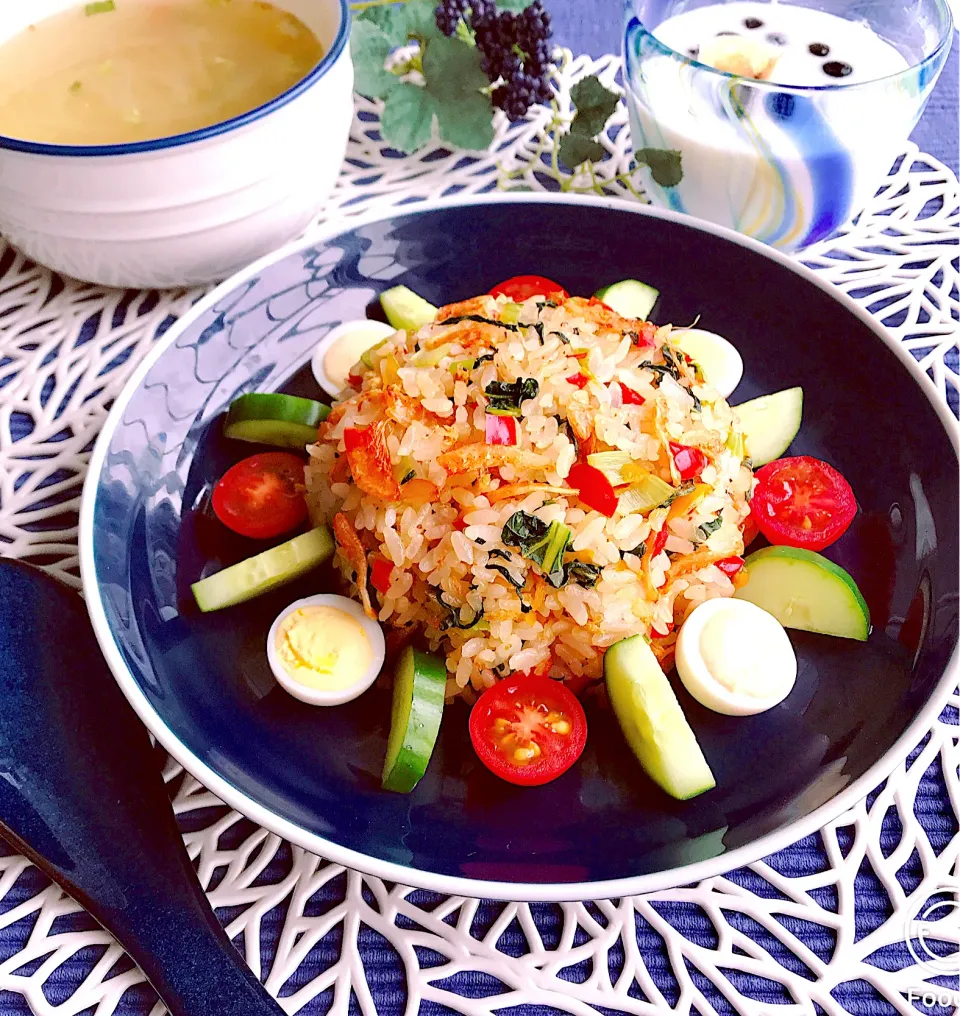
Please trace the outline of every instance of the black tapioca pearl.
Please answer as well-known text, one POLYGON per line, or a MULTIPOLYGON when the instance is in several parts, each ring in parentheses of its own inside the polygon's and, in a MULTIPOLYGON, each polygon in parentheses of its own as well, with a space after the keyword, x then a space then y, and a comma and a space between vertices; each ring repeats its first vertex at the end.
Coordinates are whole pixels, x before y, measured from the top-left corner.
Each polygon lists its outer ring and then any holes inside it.
POLYGON ((851 74, 853 69, 850 64, 840 61, 828 61, 822 65, 823 72, 829 76, 836 78, 840 78, 845 77, 851 74))
POLYGON ((763 27, 764 22, 756 17, 748 17, 744 19, 743 23, 746 28, 752 30, 763 27))
POLYGON ((830 52, 830 47, 822 43, 816 42, 809 45, 808 49, 811 54, 818 57, 826 57, 830 52))
POLYGON ((771 32, 766 35, 766 41, 777 46, 782 46, 786 44, 786 37, 780 33, 776 32, 771 32))

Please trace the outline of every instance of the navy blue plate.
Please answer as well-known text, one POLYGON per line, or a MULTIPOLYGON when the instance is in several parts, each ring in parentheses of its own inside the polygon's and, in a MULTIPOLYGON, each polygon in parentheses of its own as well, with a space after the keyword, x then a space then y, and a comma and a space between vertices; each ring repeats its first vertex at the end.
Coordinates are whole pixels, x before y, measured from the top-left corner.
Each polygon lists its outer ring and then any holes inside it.
POLYGON ((81 519, 82 566, 88 605, 104 652, 122 688, 152 732, 203 783, 248 816, 309 849, 384 878, 447 892, 520 899, 573 899, 623 895, 707 877, 775 850, 814 830, 867 793, 922 736, 956 677, 958 561, 958 471, 954 424, 920 369, 861 310, 785 258, 747 239, 667 213, 653 213, 598 200, 528 197, 419 208, 265 260, 221 287, 174 328, 120 397, 94 454, 81 519), (378 789, 389 718, 389 694, 374 690, 342 708, 311 708, 289 697, 270 677, 264 636, 276 613, 291 599, 334 586, 329 568, 247 605, 201 617, 188 588, 211 562, 226 564, 253 551, 241 538, 230 539, 199 507, 222 470, 254 449, 229 443, 220 433, 221 414, 233 398, 246 391, 282 389, 320 396, 305 366, 317 341, 340 321, 364 316, 382 290, 403 282, 437 304, 472 296, 511 274, 546 274, 580 295, 623 277, 641 278, 662 290, 655 320, 701 324, 734 340, 747 368, 733 402, 800 384, 805 390, 804 425, 792 450, 828 459, 850 479, 861 508, 854 525, 827 554, 854 574, 870 605, 875 628, 867 644, 792 632, 799 659, 797 687, 781 706, 752 718, 719 717, 679 694, 718 780, 717 789, 689 803, 672 802, 647 780, 625 746, 609 712, 592 710, 588 746, 579 764, 552 784, 536 789, 513 788, 487 773, 472 755, 463 705, 449 707, 429 773, 411 795, 395 795, 378 789))

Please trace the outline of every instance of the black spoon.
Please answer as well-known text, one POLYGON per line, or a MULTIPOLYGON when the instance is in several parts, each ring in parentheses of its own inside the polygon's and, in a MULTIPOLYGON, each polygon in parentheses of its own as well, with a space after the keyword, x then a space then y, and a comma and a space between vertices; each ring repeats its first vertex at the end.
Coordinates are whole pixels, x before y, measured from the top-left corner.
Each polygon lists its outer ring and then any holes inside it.
POLYGON ((271 999, 226 936, 206 900, 183 845, 147 733, 112 678, 101 655, 80 596, 34 566, 0 558, 0 833, 112 932, 142 969, 173 1016, 278 1016, 284 1011, 271 999))

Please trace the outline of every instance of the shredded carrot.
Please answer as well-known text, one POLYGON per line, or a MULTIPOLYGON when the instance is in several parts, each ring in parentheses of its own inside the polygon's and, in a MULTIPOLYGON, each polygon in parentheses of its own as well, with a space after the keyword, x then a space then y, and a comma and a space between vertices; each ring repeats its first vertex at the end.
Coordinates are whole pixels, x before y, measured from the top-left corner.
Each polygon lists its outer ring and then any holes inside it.
POLYGON ((400 500, 419 507, 428 502, 436 500, 439 492, 437 486, 430 481, 422 478, 414 478, 401 486, 400 500))
POLYGON ((509 498, 524 497, 532 493, 539 493, 563 496, 575 496, 577 492, 571 488, 554 486, 544 483, 533 483, 532 482, 507 484, 485 494, 491 505, 509 498))
POLYGON ((667 580, 668 584, 678 577, 689 574, 736 554, 736 550, 729 548, 719 551, 712 551, 704 547, 680 558, 671 565, 667 573, 667 580))

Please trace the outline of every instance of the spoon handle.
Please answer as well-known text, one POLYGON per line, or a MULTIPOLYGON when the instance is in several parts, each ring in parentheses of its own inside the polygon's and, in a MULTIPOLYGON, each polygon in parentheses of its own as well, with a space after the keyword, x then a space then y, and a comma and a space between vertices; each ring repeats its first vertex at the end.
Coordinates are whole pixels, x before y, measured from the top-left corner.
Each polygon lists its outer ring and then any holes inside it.
POLYGON ((220 927, 200 887, 180 836, 148 735, 105 666, 80 598, 48 575, 19 562, 0 561, 0 832, 119 939, 153 984, 173 1016, 279 1016, 284 1011, 267 994, 220 927))

